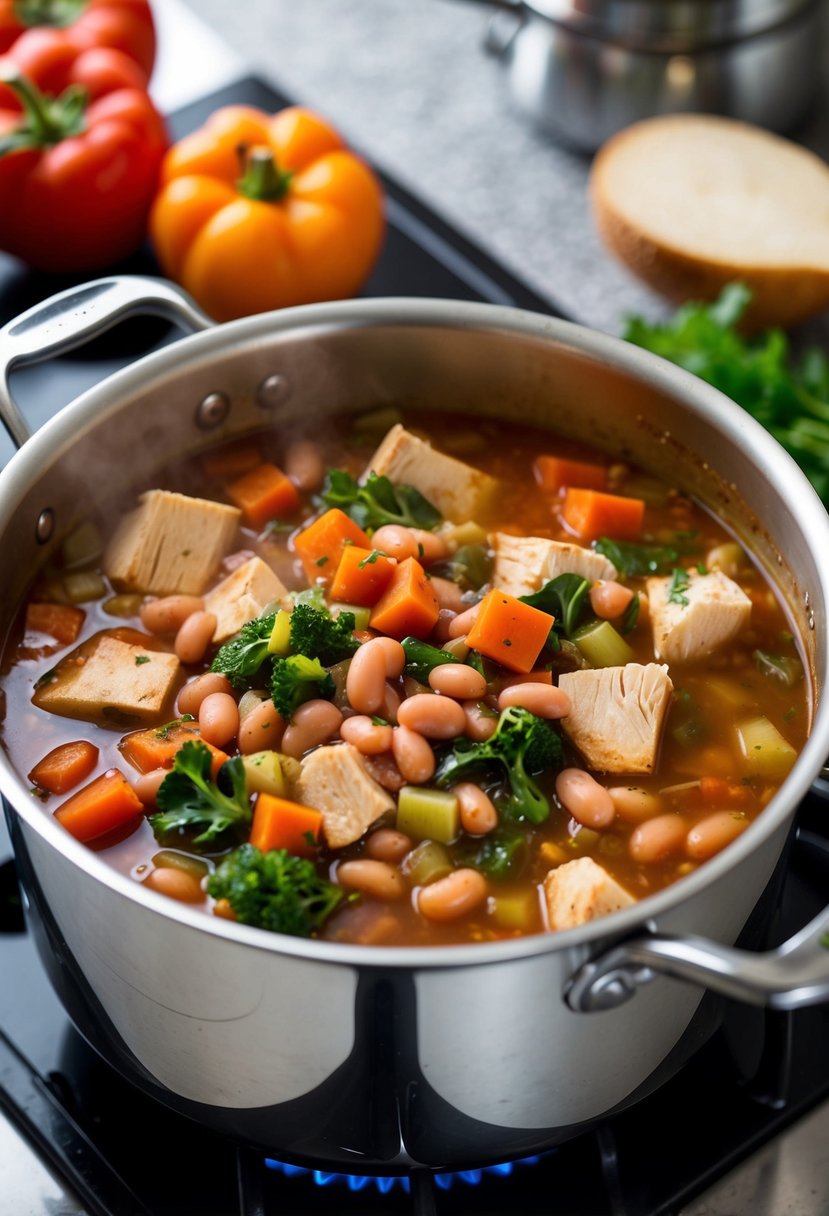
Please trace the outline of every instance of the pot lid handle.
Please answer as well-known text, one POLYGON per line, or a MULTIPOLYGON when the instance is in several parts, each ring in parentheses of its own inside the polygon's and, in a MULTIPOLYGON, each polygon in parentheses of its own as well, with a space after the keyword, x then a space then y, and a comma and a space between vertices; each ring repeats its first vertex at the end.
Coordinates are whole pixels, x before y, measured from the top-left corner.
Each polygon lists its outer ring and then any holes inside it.
POLYGON ((79 285, 47 298, 16 317, 0 330, 0 419, 14 442, 20 448, 30 436, 31 431, 12 397, 9 386, 9 374, 14 368, 37 363, 82 345, 129 317, 141 315, 153 315, 177 324, 190 333, 211 327, 213 322, 188 295, 168 281, 158 277, 125 275, 103 278, 79 285))
POLYGON ((662 975, 695 983, 727 997, 754 1005, 782 1009, 795 1009, 829 1000, 829 907, 825 908, 808 925, 773 951, 755 952, 725 946, 698 936, 641 935, 624 942, 580 967, 570 981, 564 998, 571 1009, 580 1013, 610 1009, 632 998, 640 986, 662 975))

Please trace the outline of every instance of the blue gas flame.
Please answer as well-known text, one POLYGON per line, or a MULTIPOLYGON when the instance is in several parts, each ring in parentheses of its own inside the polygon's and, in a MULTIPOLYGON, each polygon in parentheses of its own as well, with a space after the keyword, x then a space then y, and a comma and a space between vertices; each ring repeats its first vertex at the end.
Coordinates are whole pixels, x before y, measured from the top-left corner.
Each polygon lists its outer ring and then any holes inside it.
MULTIPOLYGON (((374 1187, 383 1195, 397 1187, 409 1193, 410 1181, 407 1175, 393 1176, 355 1175, 328 1171, 287 1164, 271 1158, 265 1158, 267 1168, 280 1172, 286 1177, 309 1177, 316 1186, 343 1185, 353 1192, 358 1192, 367 1187, 374 1187)), ((540 1160, 540 1156, 531 1156, 515 1162, 501 1163, 468 1170, 434 1173, 431 1178, 439 1189, 447 1191, 456 1183, 463 1183, 467 1185, 478 1185, 487 1176, 508 1177, 517 1165, 531 1165, 540 1160)))

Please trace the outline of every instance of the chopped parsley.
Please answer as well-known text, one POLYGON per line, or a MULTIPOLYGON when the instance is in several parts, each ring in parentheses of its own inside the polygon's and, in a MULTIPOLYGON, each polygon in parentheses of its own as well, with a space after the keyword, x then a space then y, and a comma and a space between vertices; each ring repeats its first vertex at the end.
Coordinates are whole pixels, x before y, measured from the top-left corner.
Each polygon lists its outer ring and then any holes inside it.
POLYGON ((684 607, 688 605, 689 601, 687 597, 684 593, 688 590, 689 584, 689 576, 687 571, 680 568, 675 568, 672 573, 672 579, 667 591, 667 598, 668 602, 684 607))

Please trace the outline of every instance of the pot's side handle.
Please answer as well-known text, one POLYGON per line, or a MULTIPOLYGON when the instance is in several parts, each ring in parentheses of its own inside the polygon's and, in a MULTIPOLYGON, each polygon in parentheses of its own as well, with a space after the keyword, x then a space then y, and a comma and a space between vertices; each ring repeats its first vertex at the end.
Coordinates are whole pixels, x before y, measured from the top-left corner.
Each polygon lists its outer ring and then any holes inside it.
POLYGON ((798 933, 774 950, 756 953, 724 946, 701 937, 643 936, 630 939, 582 966, 573 976, 564 995, 568 1005, 579 1013, 613 1008, 634 996, 638 987, 661 974, 702 985, 722 995, 754 1005, 783 1009, 793 1009, 829 1000, 829 906, 798 933))
POLYGON ((10 392, 8 375, 14 368, 39 362, 82 345, 131 316, 154 315, 178 324, 188 331, 198 331, 212 326, 212 319, 201 311, 190 297, 165 279, 149 276, 114 276, 91 281, 66 290, 35 305, 15 318, 0 330, 0 419, 17 446, 21 446, 30 437, 30 431, 10 392))

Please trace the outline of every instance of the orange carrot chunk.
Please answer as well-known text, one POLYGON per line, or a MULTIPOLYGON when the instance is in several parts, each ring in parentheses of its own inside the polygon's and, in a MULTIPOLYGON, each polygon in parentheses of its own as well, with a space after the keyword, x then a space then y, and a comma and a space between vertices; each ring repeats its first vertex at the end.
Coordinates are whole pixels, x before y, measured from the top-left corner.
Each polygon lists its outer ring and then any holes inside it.
POLYGON ((439 603, 422 566, 415 558, 408 558, 396 565, 386 590, 373 608, 369 622, 371 628, 398 639, 408 636, 424 639, 431 632, 437 622, 439 614, 439 603))
POLYGON ((294 485, 282 470, 270 463, 262 463, 229 484, 227 488, 228 495, 233 503, 242 510, 246 523, 260 530, 270 520, 284 518, 293 514, 300 506, 300 496, 294 485))
POLYGON ((474 623, 466 639, 470 648, 516 672, 530 673, 554 625, 554 617, 504 592, 492 590, 483 597, 474 623))
POLYGON ((257 796, 250 833, 250 843, 263 852, 282 848, 298 856, 315 857, 315 846, 321 833, 323 818, 319 811, 306 806, 262 791, 257 796))
POLYGON ((563 489, 570 487, 588 488, 602 491, 606 489, 608 480, 608 472, 606 467, 592 463, 550 455, 541 455, 536 458, 535 469, 537 479, 542 488, 547 492, 556 493, 563 489))
POLYGON ((393 577, 396 561, 377 551, 354 545, 348 545, 343 548, 330 588, 330 595, 334 601, 369 607, 374 606, 393 577))
POLYGON ((144 805, 124 775, 118 769, 110 769, 77 792, 54 812, 55 818, 77 839, 83 842, 89 842, 127 824, 131 819, 136 819, 144 813, 144 805))
POLYGON ((221 767, 229 757, 226 753, 201 739, 197 722, 176 721, 158 728, 143 729, 129 733, 118 743, 118 748, 124 758, 140 772, 145 773, 160 768, 172 768, 177 751, 188 741, 200 741, 212 753, 211 772, 214 779, 221 767))
POLYGON ((644 500, 573 487, 566 491, 562 513, 562 518, 572 532, 582 541, 591 541, 605 535, 620 540, 637 540, 641 534, 645 505, 644 500))
POLYGON ((348 544, 371 550, 370 538, 340 508, 332 508, 299 533, 294 540, 294 548, 302 562, 307 576, 312 583, 330 583, 338 566, 343 548, 348 544))
POLYGON ((75 642, 85 619, 85 610, 72 605, 34 602, 27 604, 25 626, 27 631, 39 632, 47 634, 63 644, 69 644, 75 642))
POLYGON ((36 764, 28 775, 28 779, 36 786, 56 794, 65 793, 90 775, 98 761, 99 752, 97 747, 84 739, 60 745, 52 750, 36 764))
POLYGON ((700 780, 700 794, 704 802, 716 804, 724 809, 745 807, 753 801, 753 793, 750 787, 715 776, 703 776, 700 780))

